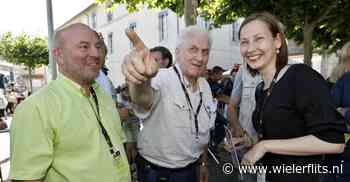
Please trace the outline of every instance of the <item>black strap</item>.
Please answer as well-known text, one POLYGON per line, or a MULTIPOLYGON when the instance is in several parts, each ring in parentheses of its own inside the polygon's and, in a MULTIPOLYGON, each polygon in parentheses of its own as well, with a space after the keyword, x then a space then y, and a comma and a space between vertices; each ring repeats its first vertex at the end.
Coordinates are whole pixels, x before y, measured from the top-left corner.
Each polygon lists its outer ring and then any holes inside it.
MULTIPOLYGON (((196 132, 196 139, 199 139, 199 132, 198 115, 200 111, 200 109, 202 105, 202 93, 200 90, 200 101, 198 105, 195 113, 193 113, 194 115, 195 126, 196 132)), ((176 66, 173 66, 174 70, 178 77, 181 84, 183 90, 185 94, 186 100, 188 104, 189 105, 192 112, 193 112, 194 109, 193 108, 189 95, 183 82, 182 81, 181 77, 178 70, 177 70, 176 66)))
POLYGON ((101 129, 103 135, 109 147, 109 150, 111 154, 114 158, 118 157, 120 155, 120 151, 118 150, 114 147, 108 134, 107 131, 103 125, 101 121, 101 119, 99 107, 98 99, 94 90, 91 86, 90 89, 90 93, 92 94, 96 107, 97 113, 95 110, 90 101, 89 99, 89 103, 93 110, 99 125, 101 129))

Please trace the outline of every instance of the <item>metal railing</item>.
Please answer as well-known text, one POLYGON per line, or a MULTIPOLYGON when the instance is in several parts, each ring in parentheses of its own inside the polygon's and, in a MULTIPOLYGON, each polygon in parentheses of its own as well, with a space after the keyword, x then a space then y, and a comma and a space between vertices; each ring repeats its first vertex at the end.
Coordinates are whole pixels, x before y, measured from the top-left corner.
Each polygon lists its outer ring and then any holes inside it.
MULTIPOLYGON (((0 182, 5 182, 2 175, 1 165, 7 162, 9 162, 10 158, 11 157, 7 157, 7 158, 0 160, 0 182)), ((3 133, 9 133, 10 130, 8 129, 2 129, 4 130, 0 130, 0 134, 3 133)))

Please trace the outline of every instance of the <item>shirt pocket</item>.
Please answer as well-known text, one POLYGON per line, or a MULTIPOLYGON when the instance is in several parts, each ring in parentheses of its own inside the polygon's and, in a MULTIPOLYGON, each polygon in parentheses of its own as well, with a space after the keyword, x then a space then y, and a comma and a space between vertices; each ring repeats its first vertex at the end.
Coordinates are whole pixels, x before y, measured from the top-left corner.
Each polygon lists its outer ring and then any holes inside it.
POLYGON ((170 101, 170 106, 172 107, 168 108, 171 110, 171 117, 173 117, 172 121, 176 121, 171 124, 175 127, 186 128, 191 128, 191 122, 194 120, 192 111, 191 111, 189 106, 185 100, 178 98, 173 99, 175 100, 170 101))

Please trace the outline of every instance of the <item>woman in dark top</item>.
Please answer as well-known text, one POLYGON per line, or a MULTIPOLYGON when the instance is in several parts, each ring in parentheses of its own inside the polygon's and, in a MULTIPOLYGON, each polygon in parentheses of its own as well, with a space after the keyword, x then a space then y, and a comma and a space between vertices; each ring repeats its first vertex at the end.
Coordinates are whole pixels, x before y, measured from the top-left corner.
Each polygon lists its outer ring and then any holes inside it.
POLYGON ((245 19, 242 24, 239 31, 240 45, 240 50, 241 54, 251 70, 259 72, 263 78, 263 82, 257 87, 256 94, 256 108, 253 114, 253 122, 259 136, 259 142, 254 145, 244 156, 242 160, 242 165, 248 165, 261 164, 268 167, 266 175, 267 181, 275 182, 309 182, 318 181, 320 173, 324 172, 322 166, 318 165, 321 159, 321 154, 340 153, 344 150, 344 137, 345 127, 343 119, 337 112, 331 99, 328 87, 322 76, 312 69, 305 65, 300 64, 291 66, 287 66, 288 58, 288 51, 284 34, 281 29, 280 24, 275 17, 267 13, 259 13, 250 16, 245 19))
MULTIPOLYGON (((331 93, 335 102, 337 109, 345 118, 348 125, 350 125, 350 71, 349 73, 350 67, 350 42, 348 42, 342 48, 340 56, 339 65, 344 68, 345 75, 344 73, 340 79, 339 78, 333 88, 331 93)), ((329 167, 342 165, 343 169, 342 173, 337 175, 331 174, 325 174, 323 178, 322 182, 349 182, 350 180, 350 134, 349 131, 346 135, 346 146, 344 151, 342 154, 332 155, 327 155, 326 157, 325 164, 329 166, 329 167)))

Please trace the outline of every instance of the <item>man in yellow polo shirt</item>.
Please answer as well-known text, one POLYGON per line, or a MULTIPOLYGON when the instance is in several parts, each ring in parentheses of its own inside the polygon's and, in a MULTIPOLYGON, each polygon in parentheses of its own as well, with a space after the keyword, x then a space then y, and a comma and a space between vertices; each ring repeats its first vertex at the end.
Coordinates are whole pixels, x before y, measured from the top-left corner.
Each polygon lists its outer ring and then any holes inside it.
POLYGON ((130 176, 129 167, 123 147, 124 137, 119 118, 112 100, 100 87, 94 80, 98 74, 103 62, 100 58, 101 50, 101 43, 96 34, 87 26, 83 24, 74 24, 58 31, 55 35, 55 42, 53 53, 58 63, 60 74, 57 79, 53 81, 23 102, 16 110, 11 127, 11 160, 10 179, 22 181, 67 182, 95 182, 99 181, 114 182, 130 182, 130 176))

